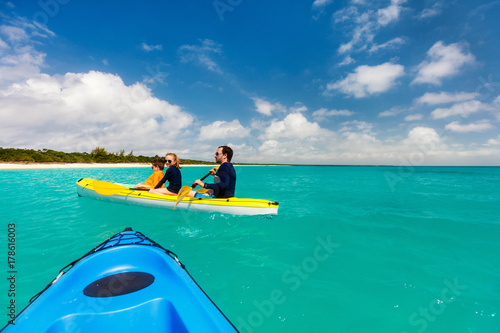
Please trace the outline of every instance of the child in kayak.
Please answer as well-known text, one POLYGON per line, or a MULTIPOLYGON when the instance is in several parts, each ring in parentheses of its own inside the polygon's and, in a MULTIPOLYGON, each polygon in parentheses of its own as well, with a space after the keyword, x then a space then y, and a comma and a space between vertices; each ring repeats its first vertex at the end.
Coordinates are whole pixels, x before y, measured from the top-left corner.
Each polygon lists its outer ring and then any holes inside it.
POLYGON ((164 176, 154 188, 149 191, 149 193, 169 195, 177 195, 182 185, 182 178, 180 170, 180 163, 178 159, 176 154, 172 153, 167 153, 165 160, 165 164, 168 168, 166 171, 164 176), (168 186, 164 186, 167 188, 160 188, 166 183, 164 182, 168 181, 168 186))
POLYGON ((163 171, 164 167, 164 163, 165 164, 163 159, 158 157, 159 158, 156 158, 151 161, 153 173, 147 180, 146 182, 139 184, 138 184, 134 187, 139 188, 155 188, 156 185, 163 179, 164 175, 163 171))

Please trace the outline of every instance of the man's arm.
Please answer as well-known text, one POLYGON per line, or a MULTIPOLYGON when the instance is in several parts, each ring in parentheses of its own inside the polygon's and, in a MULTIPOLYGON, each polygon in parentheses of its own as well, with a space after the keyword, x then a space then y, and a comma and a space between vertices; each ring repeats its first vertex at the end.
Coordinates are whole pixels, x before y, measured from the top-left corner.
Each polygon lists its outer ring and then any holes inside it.
POLYGON ((205 183, 205 188, 211 189, 214 190, 214 194, 217 196, 220 192, 220 191, 224 191, 229 185, 230 179, 229 169, 223 164, 218 170, 216 174, 220 178, 220 182, 216 183, 210 184, 205 183))

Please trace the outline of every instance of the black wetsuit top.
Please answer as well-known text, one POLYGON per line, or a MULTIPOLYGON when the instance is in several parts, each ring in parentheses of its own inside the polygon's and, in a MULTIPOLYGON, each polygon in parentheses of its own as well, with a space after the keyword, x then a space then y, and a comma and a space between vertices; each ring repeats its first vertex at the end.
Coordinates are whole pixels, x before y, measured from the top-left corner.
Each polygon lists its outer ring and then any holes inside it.
POLYGON ((212 184, 206 184, 206 188, 214 190, 214 195, 218 198, 225 198, 234 197, 235 195, 236 177, 236 173, 234 168, 232 164, 228 162, 224 162, 226 163, 221 164, 217 171, 215 175, 220 178, 220 182, 212 184))
POLYGON ((168 190, 173 193, 178 193, 180 189, 182 186, 182 178, 180 170, 175 166, 170 166, 166 171, 164 176, 160 182, 154 187, 156 188, 160 188, 166 181, 170 182, 168 184, 167 190, 168 190))

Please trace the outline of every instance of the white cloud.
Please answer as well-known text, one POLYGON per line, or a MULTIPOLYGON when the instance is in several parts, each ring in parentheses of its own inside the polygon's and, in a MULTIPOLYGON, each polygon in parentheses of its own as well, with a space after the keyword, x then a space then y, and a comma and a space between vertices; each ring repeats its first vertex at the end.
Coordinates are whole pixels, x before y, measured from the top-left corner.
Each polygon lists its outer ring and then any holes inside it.
POLYGON ((378 9, 377 14, 377 21, 381 26, 385 26, 399 19, 402 8, 401 4, 405 3, 407 1, 405 0, 391 0, 391 4, 387 7, 386 8, 378 9))
POLYGON ((0 37, 0 49, 6 49, 10 48, 8 44, 0 37))
POLYGON ((333 0, 315 0, 313 3, 313 8, 320 8, 325 7, 330 4, 333 0))
POLYGON ((342 66, 348 65, 354 63, 355 61, 352 57, 348 55, 348 56, 345 57, 343 61, 338 64, 339 67, 342 66))
POLYGON ((364 1, 354 1, 352 6, 339 10, 333 15, 334 23, 338 25, 345 25, 344 31, 349 31, 350 39, 348 42, 342 43, 338 49, 339 54, 351 53, 351 52, 368 50, 372 53, 380 49, 385 48, 394 47, 405 42, 400 38, 396 38, 382 45, 374 45, 370 48, 375 37, 381 29, 390 24, 399 21, 404 8, 402 5, 407 0, 391 0, 391 4, 388 7, 376 9, 367 9, 363 7, 372 6, 372 3, 367 3, 364 1))
POLYGON ((371 48, 369 50, 370 53, 374 53, 384 49, 393 49, 400 45, 402 45, 406 43, 404 39, 400 37, 397 37, 385 43, 379 45, 375 44, 373 44, 371 48))
POLYGON ((467 125, 462 125, 457 121, 455 121, 445 126, 445 129, 450 130, 454 132, 464 133, 475 132, 483 132, 494 128, 493 124, 492 126, 488 121, 482 121, 474 123, 466 124, 467 125))
POLYGON ((426 145, 430 147, 434 147, 442 142, 441 138, 434 128, 425 127, 419 126, 414 128, 408 133, 408 138, 403 142, 406 144, 415 144, 419 146, 423 146, 426 145))
POLYGON ((193 123, 193 116, 183 111, 180 107, 154 97, 146 86, 138 83, 129 86, 125 85, 119 76, 100 72, 91 71, 87 73, 68 73, 62 76, 51 76, 43 74, 36 78, 29 79, 25 82, 13 84, 0 91, 0 102, 2 109, 0 116, 0 146, 26 146, 32 148, 49 148, 70 151, 89 151, 99 145, 116 151, 130 146, 135 150, 150 151, 154 149, 152 143, 162 142, 164 144, 172 143, 179 134, 193 123))
POLYGON ((329 117, 336 116, 351 116, 355 114, 355 112, 344 109, 345 110, 339 110, 333 109, 329 110, 325 108, 322 108, 318 110, 313 112, 312 115, 315 121, 319 122, 325 120, 329 117))
POLYGON ((366 122, 357 120, 352 120, 354 121, 350 121, 342 123, 343 127, 339 132, 346 132, 359 131, 363 133, 370 133, 371 135, 374 125, 371 123, 366 122))
POLYGON ((268 140, 264 142, 258 147, 259 152, 264 153, 262 154, 278 156, 283 154, 286 153, 285 149, 284 149, 280 147, 280 142, 276 140, 268 140))
POLYGON ((442 6, 440 2, 436 2, 438 3, 434 3, 432 7, 429 7, 422 10, 417 16, 419 20, 422 20, 430 18, 441 14, 442 10, 442 6))
POLYGON ((416 100, 416 103, 421 104, 433 105, 460 102, 470 100, 475 98, 480 94, 476 93, 471 93, 461 92, 452 94, 445 92, 439 93, 426 93, 422 96, 416 100))
POLYGON ((489 139, 486 144, 487 145, 494 145, 492 146, 499 145, 500 147, 500 135, 495 139, 489 139))
POLYGON ((423 119, 423 115, 421 114, 412 114, 414 115, 409 115, 405 117, 405 121, 409 122, 411 121, 415 121, 423 119))
POLYGON ((453 116, 457 116, 468 117, 470 114, 485 110, 491 110, 491 107, 488 105, 476 100, 466 101, 468 102, 459 103, 455 104, 449 108, 438 108, 431 112, 433 119, 440 119, 449 117, 453 116))
POLYGON ((319 125, 315 122, 312 123, 307 121, 307 119, 300 113, 292 113, 283 118, 285 119, 280 121, 276 120, 272 121, 270 125, 266 128, 264 133, 263 138, 268 139, 291 138, 303 138, 320 135, 322 130, 319 125))
POLYGON ((211 71, 221 74, 223 73, 219 66, 213 58, 214 54, 222 54, 222 49, 221 45, 213 41, 208 39, 204 39, 199 41, 201 45, 184 45, 179 48, 180 57, 183 63, 188 63, 193 62, 198 64, 206 68, 211 71))
MULTIPOLYGON (((352 51, 353 48, 356 41, 354 39, 350 41, 350 42, 342 44, 341 45, 338 50, 338 51, 340 54, 344 54, 352 51)), ((341 63, 348 62, 351 60, 346 57, 341 63)))
POLYGON ((149 52, 157 50, 162 50, 162 46, 161 44, 155 45, 149 45, 143 42, 141 45, 141 47, 144 51, 149 52))
POLYGON ((338 50, 340 54, 350 53, 354 50, 356 46, 361 44, 360 48, 361 50, 366 49, 366 45, 372 43, 376 32, 378 28, 376 23, 373 18, 373 11, 369 11, 359 15, 356 7, 351 7, 339 11, 334 14, 335 23, 344 22, 350 20, 354 21, 355 27, 352 33, 351 41, 341 44, 338 50))
POLYGON ((24 24, 27 28, 34 29, 33 34, 32 32, 33 36, 35 36, 45 38, 54 37, 57 35, 52 31, 45 25, 35 21, 32 25, 28 23, 24 22, 24 24))
POLYGON ((418 67, 418 72, 416 77, 412 83, 427 83, 435 85, 441 85, 441 80, 458 74, 462 68, 466 65, 475 63, 475 58, 471 53, 466 50, 466 45, 463 43, 456 43, 446 46, 442 41, 438 41, 427 51, 427 60, 423 61, 418 67))
POLYGON ((0 34, 8 39, 0 41, 0 88, 14 82, 38 76, 41 68, 45 67, 45 62, 46 54, 42 52, 38 51, 34 48, 35 42, 31 40, 27 32, 22 28, 15 26, 2 25, 0 28, 0 34))
POLYGON ((353 18, 358 17, 359 15, 357 8, 354 6, 350 6, 337 11, 333 14, 334 23, 341 23, 353 20, 353 18))
POLYGON ((363 65, 358 67, 343 80, 327 84, 327 92, 333 90, 338 90, 346 94, 352 95, 358 98, 364 97, 371 95, 382 93, 387 91, 395 85, 397 79, 404 75, 404 66, 387 62, 377 66, 371 66, 363 65))
POLYGON ((360 147, 363 145, 367 145, 367 144, 371 145, 380 143, 380 141, 373 135, 367 133, 351 132, 345 132, 343 134, 346 140, 351 145, 355 144, 353 145, 360 147))
POLYGON ((405 111, 401 108, 397 106, 395 106, 388 110, 383 111, 378 114, 378 117, 390 117, 395 116, 405 111))
POLYGON ((279 103, 277 103, 273 104, 261 98, 255 97, 251 99, 254 101, 254 104, 257 112, 262 114, 264 115, 271 116, 273 111, 277 111, 282 112, 286 111, 285 107, 279 103))
POLYGON ((2 58, 0 61, 6 61, 0 64, 0 87, 10 83, 27 79, 31 77, 34 77, 40 74, 40 67, 44 64, 45 54, 43 53, 36 52, 34 53, 27 53, 14 55, 2 58))
MULTIPOLYGON (((447 144, 448 138, 440 136, 434 128, 421 126, 414 127, 403 136, 395 136, 383 139, 386 131, 374 132, 374 128, 379 125, 356 120, 344 123, 344 128, 337 133, 319 127, 310 131, 317 134, 307 136, 295 135, 301 130, 291 131, 287 137, 283 135, 289 127, 285 126, 284 122, 274 121, 269 125, 264 125, 264 131, 276 125, 284 125, 273 137, 260 136, 257 147, 245 146, 245 151, 238 151, 239 161, 255 162, 270 163, 338 164, 390 164, 400 166, 440 165, 497 165, 500 161, 500 137, 491 139, 480 148, 475 144, 463 145, 447 144)), ((303 118, 300 124, 312 124, 303 118)), ((308 126, 296 126, 304 129, 308 126)), ((298 113, 290 115, 302 116, 298 113)))
POLYGON ((289 111, 293 113, 300 112, 304 112, 308 111, 308 109, 304 104, 300 102, 297 102, 293 105, 295 106, 290 107, 289 111))
POLYGON ((355 121, 346 124, 351 129, 341 132, 340 136, 332 132, 323 130, 320 135, 303 138, 295 138, 291 137, 286 140, 276 138, 264 140, 258 149, 259 153, 255 158, 262 162, 267 162, 325 164, 389 164, 401 166, 438 165, 485 165, 495 165, 499 163, 500 143, 500 137, 488 141, 489 149, 477 149, 477 147, 462 145, 449 145, 433 128, 419 126, 412 129, 408 132, 406 138, 382 140, 370 130, 371 124, 355 121))
POLYGON ((47 38, 56 36, 56 34, 47 28, 47 26, 39 23, 30 19, 27 19, 23 17, 17 16, 0 15, 4 24, 0 26, 0 35, 6 36, 11 42, 18 43, 31 43, 34 39, 47 38))
POLYGON ((243 127, 237 119, 230 122, 222 121, 216 121, 209 125, 201 127, 199 136, 199 140, 223 139, 226 138, 244 138, 250 135, 250 129, 243 127))
MULTIPOLYGON (((488 149, 479 149, 473 145, 450 145, 446 143, 447 138, 442 138, 434 128, 421 126, 415 127, 408 132, 406 138, 397 135, 382 139, 388 132, 380 129, 380 124, 357 120, 353 120, 341 123, 341 129, 335 132, 323 128, 317 123, 325 116, 335 117, 352 115, 351 111, 322 108, 313 112, 314 122, 308 121, 302 113, 290 113, 284 119, 267 122, 258 121, 252 125, 252 131, 263 134, 254 136, 260 144, 257 149, 257 156, 252 155, 252 161, 271 163, 353 164, 433 165, 469 165, 485 163, 494 164, 500 161, 495 154, 500 154, 500 149, 495 148, 494 141, 488 143, 488 149), (301 160, 297 161, 299 155, 301 160)), ((405 117, 405 121, 409 122, 423 119, 424 115, 417 113, 405 117)), ((392 108, 395 115, 407 110, 400 108, 392 108)), ((468 127, 468 130, 479 130, 479 127, 468 127)), ((247 147, 248 153, 256 153, 247 147)), ((481 125, 482 129, 486 130, 487 125, 481 125)))
POLYGON ((25 30, 19 27, 8 25, 1 25, 0 28, 0 34, 4 35, 10 41, 16 43, 22 41, 30 40, 29 39, 29 37, 25 30))

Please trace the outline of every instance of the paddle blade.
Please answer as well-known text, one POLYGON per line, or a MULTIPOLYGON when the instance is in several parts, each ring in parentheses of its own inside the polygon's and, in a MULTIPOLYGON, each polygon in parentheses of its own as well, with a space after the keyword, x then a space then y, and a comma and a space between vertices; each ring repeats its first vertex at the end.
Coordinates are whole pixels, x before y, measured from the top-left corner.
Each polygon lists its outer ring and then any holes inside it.
POLYGON ((116 194, 124 190, 126 190, 129 188, 120 185, 108 182, 96 180, 94 181, 93 182, 93 188, 95 192, 100 194, 103 195, 111 195, 116 194))
POLYGON ((192 190, 192 187, 187 186, 183 186, 179 192, 177 198, 177 200, 174 206, 174 210, 179 202, 192 190))
POLYGON ((201 189, 196 190, 196 192, 203 194, 204 194, 209 191, 209 189, 203 188, 201 189))

